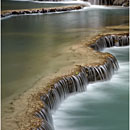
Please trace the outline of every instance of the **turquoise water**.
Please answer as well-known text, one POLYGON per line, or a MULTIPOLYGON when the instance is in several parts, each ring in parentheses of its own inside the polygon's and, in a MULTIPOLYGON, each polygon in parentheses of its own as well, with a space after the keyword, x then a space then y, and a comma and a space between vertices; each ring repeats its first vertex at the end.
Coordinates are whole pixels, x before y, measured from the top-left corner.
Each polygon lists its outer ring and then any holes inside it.
POLYGON ((92 84, 87 85, 87 91, 83 93, 78 94, 71 96, 64 101, 53 116, 55 128, 55 130, 67 130, 120 130, 128 130, 129 128, 129 117, 128 113, 129 109, 129 99, 128 101, 129 95, 129 47, 124 47, 120 48, 118 47, 114 47, 110 49, 105 49, 105 51, 109 52, 116 56, 119 62, 120 68, 118 72, 114 75, 110 81, 104 82, 100 82, 92 84))

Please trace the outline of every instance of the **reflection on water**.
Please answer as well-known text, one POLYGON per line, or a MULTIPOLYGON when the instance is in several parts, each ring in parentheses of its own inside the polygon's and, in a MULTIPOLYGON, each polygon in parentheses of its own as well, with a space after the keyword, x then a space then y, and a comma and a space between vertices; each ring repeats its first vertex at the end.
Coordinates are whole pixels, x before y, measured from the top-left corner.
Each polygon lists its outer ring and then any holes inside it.
POLYGON ((56 63, 55 58, 57 56, 62 52, 62 47, 72 44, 84 38, 84 36, 90 36, 95 34, 95 32, 101 32, 100 28, 103 28, 107 26, 117 25, 124 24, 128 23, 128 9, 118 9, 114 10, 100 9, 90 8, 92 9, 86 9, 83 11, 72 12, 70 13, 52 14, 48 15, 48 14, 43 15, 25 16, 13 17, 6 20, 2 20, 2 99, 10 96, 17 92, 21 92, 31 87, 38 79, 51 73, 52 72, 57 72, 59 68, 64 65, 56 63), (82 31, 75 31, 83 28, 86 28, 86 30, 82 31), (72 29, 76 30, 74 31, 67 31, 72 29))
POLYGON ((114 47, 110 49, 105 49, 105 51, 109 52, 115 55, 119 61, 120 67, 119 71, 114 75, 110 81, 91 84, 87 86, 87 91, 73 96, 71 96, 66 100, 64 101, 56 112, 53 116, 54 120, 55 130, 60 130, 62 127, 62 130, 115 130, 128 130, 129 128, 129 124, 128 120, 129 116, 128 113, 129 99, 129 64, 128 60, 129 54, 129 47, 114 47))
POLYGON ((59 3, 60 4, 56 4, 42 3, 38 3, 34 2, 36 3, 29 1, 24 0, 26 1, 22 0, 24 1, 20 0, 22 1, 17 0, 19 1, 7 0, 2 0, 2 5, 1 9, 3 10, 18 9, 25 9, 38 8, 53 7, 54 7, 69 5, 64 3, 63 5, 61 2, 61 4, 59 3))

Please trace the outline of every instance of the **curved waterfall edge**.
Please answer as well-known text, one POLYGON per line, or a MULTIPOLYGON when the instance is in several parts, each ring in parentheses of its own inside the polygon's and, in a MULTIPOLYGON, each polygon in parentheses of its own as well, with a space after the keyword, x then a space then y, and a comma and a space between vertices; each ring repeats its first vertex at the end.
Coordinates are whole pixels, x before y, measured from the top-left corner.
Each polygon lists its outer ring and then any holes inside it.
MULTIPOLYGON (((112 54, 108 53, 107 54, 103 56, 104 60, 104 62, 99 64, 94 64, 82 66, 77 66, 77 68, 69 75, 68 75, 54 79, 50 84, 49 82, 44 91, 45 92, 38 93, 37 95, 33 95, 33 97, 30 102, 33 101, 37 102, 37 105, 31 107, 29 111, 27 113, 30 117, 30 122, 25 127, 25 124, 21 126, 20 125, 21 129, 48 130, 54 130, 52 115, 62 101, 67 97, 78 92, 82 92, 86 90, 87 85, 92 82, 109 80, 112 76, 118 69, 119 67, 117 59, 112 54)), ((125 46, 129 45, 129 35, 128 33, 125 33, 121 34, 115 34, 117 35, 111 34, 99 35, 86 46, 93 48, 96 51, 100 51, 105 48, 116 46, 125 46)))

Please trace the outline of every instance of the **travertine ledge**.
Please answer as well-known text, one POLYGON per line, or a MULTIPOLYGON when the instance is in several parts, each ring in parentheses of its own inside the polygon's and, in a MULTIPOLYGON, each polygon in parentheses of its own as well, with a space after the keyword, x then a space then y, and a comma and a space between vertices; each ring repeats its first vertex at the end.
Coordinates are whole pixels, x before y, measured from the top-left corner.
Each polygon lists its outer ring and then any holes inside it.
POLYGON ((71 59, 63 59, 67 61, 65 62, 73 61, 73 64, 60 68, 59 68, 58 72, 46 77, 42 78, 30 89, 17 98, 16 100, 9 102, 11 104, 8 109, 12 112, 7 112, 3 120, 3 130, 8 130, 6 129, 15 130, 33 130, 31 129, 38 130, 53 130, 53 121, 51 116, 53 112, 57 109, 58 105, 63 100, 68 96, 74 93, 85 91, 87 84, 98 81, 104 81, 110 79, 113 74, 118 68, 118 63, 115 57, 109 53, 98 52, 102 49, 106 47, 119 46, 129 45, 129 36, 128 32, 120 32, 122 33, 108 31, 112 33, 106 33, 99 35, 94 36, 90 41, 86 40, 82 43, 82 42, 72 46, 72 45, 62 50, 67 57, 73 55, 71 59))
MULTIPOLYGON (((70 74, 58 77, 49 82, 43 90, 38 92, 37 94, 32 96, 32 98, 29 102, 29 111, 27 111, 28 119, 26 123, 23 119, 20 123, 20 130, 29 129, 48 130, 54 130, 52 118, 51 116, 53 111, 55 111, 59 103, 63 100, 68 96, 74 93, 85 91, 86 86, 91 82, 100 81, 102 81, 110 79, 114 72, 118 70, 118 63, 116 59, 112 54, 106 53, 97 52, 97 53, 101 53, 100 54, 102 58, 102 62, 98 63, 94 63, 83 65, 85 66, 79 65, 78 65, 74 68, 70 74)), ((99 35, 88 44, 85 45, 92 48, 98 51, 102 49, 107 47, 118 46, 124 46, 129 45, 129 38, 128 33, 123 33, 125 34, 121 34, 111 35, 112 34, 99 35)))
POLYGON ((88 5, 73 5, 71 6, 66 6, 60 7, 46 8, 41 8, 27 9, 13 10, 5 10, 1 12, 1 17, 3 18, 9 16, 14 16, 28 14, 37 14, 41 13, 42 14, 52 12, 62 12, 75 10, 79 10, 85 7, 86 6, 88 5))

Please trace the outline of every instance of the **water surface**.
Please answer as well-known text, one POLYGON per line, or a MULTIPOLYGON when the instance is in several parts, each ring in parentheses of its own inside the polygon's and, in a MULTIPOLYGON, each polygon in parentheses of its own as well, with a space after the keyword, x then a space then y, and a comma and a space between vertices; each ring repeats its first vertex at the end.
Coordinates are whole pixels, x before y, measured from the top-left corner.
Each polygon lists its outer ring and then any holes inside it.
POLYGON ((123 8, 119 9, 96 8, 92 8, 88 8, 81 11, 77 11, 64 13, 53 14, 35 15, 20 16, 16 17, 12 17, 8 19, 2 20, 2 99, 7 98, 17 93, 21 93, 29 88, 31 88, 38 79, 47 75, 58 71, 58 69, 66 65, 63 63, 57 64, 56 57, 62 53, 62 48, 65 46, 71 45, 78 41, 82 40, 85 37, 89 37, 103 31, 101 30, 108 26, 113 26, 117 25, 128 24, 128 9, 123 8))
POLYGON ((47 3, 35 2, 32 0, 33 1, 29 0, 15 0, 17 1, 13 0, 2 0, 1 3, 2 5, 1 10, 7 10, 20 9, 24 9, 39 8, 54 7, 58 7, 68 5, 73 5, 77 3, 68 3, 70 4, 66 3, 52 3, 54 4, 50 3, 47 3))
POLYGON ((119 62, 120 68, 118 72, 114 75, 110 81, 104 82, 100 82, 92 84, 87 85, 87 91, 83 93, 77 94, 73 96, 71 96, 66 100, 65 100, 54 114, 53 116, 54 122, 55 130, 67 130, 116 130, 128 130, 129 128, 129 113, 128 115, 129 109, 129 47, 114 47, 110 49, 105 49, 105 51, 109 52, 116 56, 119 62))

